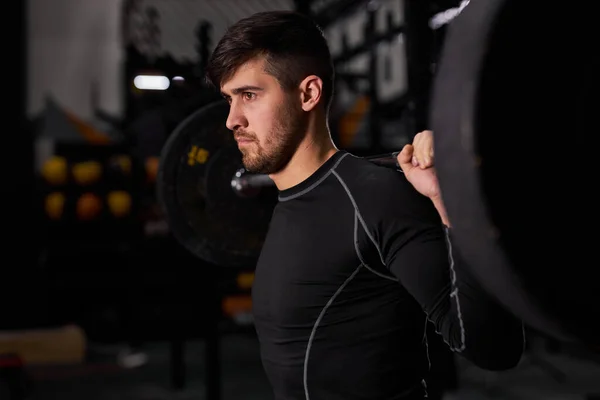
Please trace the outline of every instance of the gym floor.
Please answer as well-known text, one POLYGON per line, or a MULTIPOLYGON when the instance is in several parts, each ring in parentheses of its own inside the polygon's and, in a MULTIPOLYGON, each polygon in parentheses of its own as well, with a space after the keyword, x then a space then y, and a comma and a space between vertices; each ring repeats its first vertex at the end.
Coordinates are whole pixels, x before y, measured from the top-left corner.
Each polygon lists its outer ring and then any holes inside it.
MULTIPOLYGON (((121 349, 113 346, 89 345, 90 365, 83 367, 72 367, 32 370, 31 375, 35 380, 30 400, 49 400, 53 399, 68 400, 171 400, 202 400, 206 399, 204 392, 203 342, 192 342, 185 345, 187 382, 184 389, 176 391, 170 387, 170 364, 169 347, 167 343, 151 343, 143 347, 148 357, 147 363, 140 367, 128 369, 119 368, 116 363, 117 355, 121 349)), ((600 360, 592 361, 571 351, 547 352, 542 344, 533 343, 531 350, 515 370, 501 373, 485 372, 459 358, 460 386, 458 392, 446 395, 445 400, 521 399, 526 400, 570 400, 599 399, 588 394, 600 392, 600 360), (564 380, 552 373, 564 374, 564 380), (529 355, 539 356, 539 360, 529 355)), ((267 381, 260 364, 257 341, 252 334, 233 334, 222 338, 222 400, 268 400, 273 398, 267 381)))

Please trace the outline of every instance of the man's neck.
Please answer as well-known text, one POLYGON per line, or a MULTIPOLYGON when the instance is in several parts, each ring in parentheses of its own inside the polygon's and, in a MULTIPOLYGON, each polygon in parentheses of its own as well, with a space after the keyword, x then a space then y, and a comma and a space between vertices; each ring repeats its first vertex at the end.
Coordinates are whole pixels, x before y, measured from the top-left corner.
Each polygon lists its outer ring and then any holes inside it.
POLYGON ((331 139, 327 126, 323 126, 318 129, 311 130, 300 144, 297 150, 284 169, 275 174, 269 175, 280 191, 288 189, 302 182, 307 179, 319 169, 329 158, 335 154, 338 150, 331 139))

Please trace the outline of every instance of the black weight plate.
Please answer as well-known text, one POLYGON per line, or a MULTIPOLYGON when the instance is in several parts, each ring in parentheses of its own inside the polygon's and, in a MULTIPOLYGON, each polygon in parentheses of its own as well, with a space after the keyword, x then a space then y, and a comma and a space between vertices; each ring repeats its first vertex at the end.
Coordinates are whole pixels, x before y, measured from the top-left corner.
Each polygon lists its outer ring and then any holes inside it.
POLYGON ((593 236, 582 232, 579 225, 596 213, 589 194, 578 193, 594 181, 591 148, 583 139, 597 130, 586 110, 592 102, 584 97, 593 83, 597 87, 597 75, 591 74, 599 60, 590 50, 593 46, 591 7, 542 9, 537 5, 510 0, 472 1, 449 28, 434 85, 432 104, 431 125, 435 133, 436 164, 443 197, 453 227, 455 243, 485 288, 529 326, 562 340, 597 341, 600 291, 593 236), (565 46, 556 43, 547 25, 548 21, 560 21, 560 37, 565 46), (561 164, 571 156, 575 157, 569 166, 561 164))
POLYGON ((202 108, 188 117, 175 129, 162 150, 157 180, 157 196, 174 237, 187 249, 202 260, 220 267, 253 268, 262 247, 277 196, 276 188, 263 188, 256 197, 242 198, 236 195, 231 186, 231 181, 236 171, 243 167, 239 150, 231 132, 224 126, 230 108, 226 102, 218 101, 202 108))

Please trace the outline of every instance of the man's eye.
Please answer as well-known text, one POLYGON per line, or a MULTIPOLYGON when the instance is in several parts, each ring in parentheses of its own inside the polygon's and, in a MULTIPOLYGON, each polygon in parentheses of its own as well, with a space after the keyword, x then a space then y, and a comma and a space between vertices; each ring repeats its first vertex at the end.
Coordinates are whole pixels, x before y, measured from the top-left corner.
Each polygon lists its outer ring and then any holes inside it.
POLYGON ((255 98, 255 94, 250 92, 244 92, 243 95, 246 100, 251 100, 255 98))

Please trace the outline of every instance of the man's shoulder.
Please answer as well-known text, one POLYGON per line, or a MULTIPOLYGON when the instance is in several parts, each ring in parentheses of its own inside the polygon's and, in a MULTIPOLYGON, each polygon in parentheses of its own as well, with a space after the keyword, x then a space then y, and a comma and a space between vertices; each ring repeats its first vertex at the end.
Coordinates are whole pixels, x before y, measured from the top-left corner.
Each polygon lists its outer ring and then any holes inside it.
POLYGON ((372 162, 365 158, 356 156, 349 153, 339 165, 336 169, 340 179, 347 185, 349 190, 353 192, 357 191, 366 195, 371 196, 375 194, 385 194, 389 196, 396 196, 405 191, 413 191, 414 189, 411 184, 407 181, 401 170, 379 165, 372 162))
POLYGON ((376 164, 366 159, 349 155, 344 160, 337 168, 339 177, 345 186, 348 193, 352 198, 356 207, 360 210, 364 217, 370 220, 377 219, 383 216, 402 215, 427 215, 435 217, 437 213, 430 200, 419 193, 407 179, 402 171, 376 164))

